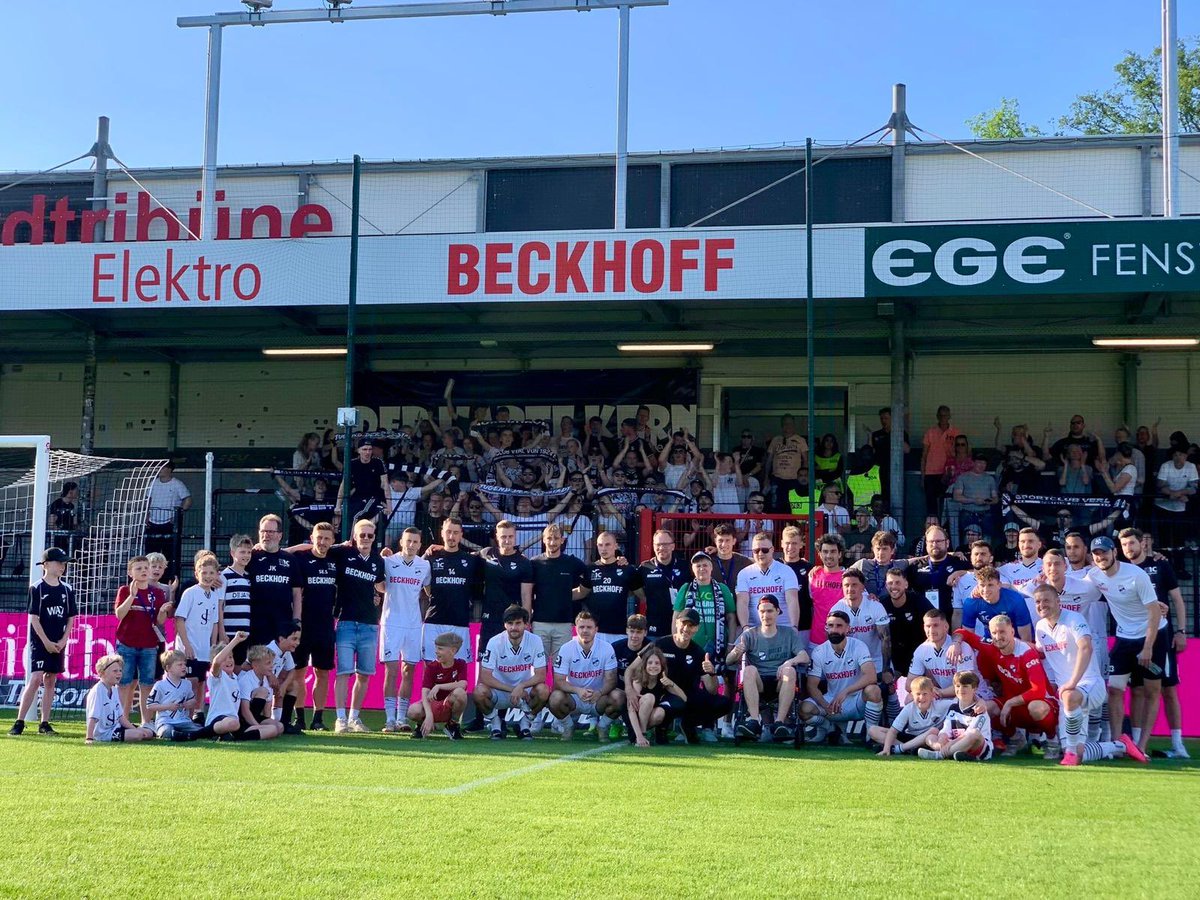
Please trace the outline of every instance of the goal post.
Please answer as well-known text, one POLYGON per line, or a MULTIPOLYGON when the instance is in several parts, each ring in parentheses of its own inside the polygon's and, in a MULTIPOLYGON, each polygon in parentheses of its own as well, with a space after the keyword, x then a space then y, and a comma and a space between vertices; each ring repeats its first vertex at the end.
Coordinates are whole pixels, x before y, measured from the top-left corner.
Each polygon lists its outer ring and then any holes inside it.
POLYGON ((50 473, 50 450, 51 438, 47 435, 0 435, 0 450, 31 450, 34 456, 34 465, 32 469, 31 497, 32 503, 31 516, 29 585, 33 587, 40 579, 39 569, 31 563, 40 559, 45 549, 48 520, 50 473))

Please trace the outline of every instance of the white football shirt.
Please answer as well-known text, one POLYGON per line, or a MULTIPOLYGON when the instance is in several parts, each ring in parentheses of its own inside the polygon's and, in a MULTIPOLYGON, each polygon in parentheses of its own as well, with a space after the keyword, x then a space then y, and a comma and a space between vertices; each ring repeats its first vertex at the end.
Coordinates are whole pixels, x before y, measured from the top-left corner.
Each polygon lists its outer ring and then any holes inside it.
MULTIPOLYGON (((1085 578, 1095 586, 1108 603, 1109 610, 1117 625, 1116 637, 1128 639, 1144 639, 1149 617, 1147 607, 1158 602, 1156 591, 1148 574, 1138 566, 1122 562, 1117 564, 1117 572, 1112 578, 1098 568, 1091 569, 1085 578)), ((1167 623, 1166 616, 1161 616, 1158 630, 1165 628, 1167 623)))
MULTIPOLYGON (((1063 609, 1056 624, 1052 627, 1046 618, 1040 619, 1035 626, 1035 643, 1043 658, 1045 668, 1052 683, 1057 687, 1067 683, 1073 675, 1080 654, 1079 641, 1084 638, 1092 639, 1092 633, 1083 615, 1063 609)), ((1093 646, 1093 652, 1078 686, 1085 691, 1091 685, 1100 683, 1101 678, 1093 646)))
POLYGON ((177 685, 165 677, 154 684, 148 697, 148 704, 153 705, 163 705, 178 702, 182 707, 175 711, 161 710, 155 713, 154 723, 156 728, 163 725, 189 721, 191 713, 181 705, 191 703, 195 695, 190 679, 182 678, 177 685))
POLYGON ((921 711, 916 702, 911 702, 903 706, 900 713, 893 721, 891 726, 902 732, 915 736, 922 734, 932 729, 940 729, 948 711, 953 702, 949 698, 935 699, 927 711, 921 711))
POLYGON ((111 741, 124 713, 117 687, 110 688, 98 681, 89 691, 86 704, 86 717, 97 721, 93 734, 95 741, 111 741))
POLYGON ((220 671, 217 675, 209 674, 206 680, 209 694, 209 707, 206 719, 206 725, 210 725, 219 717, 225 716, 240 717, 239 708, 241 697, 237 678, 220 671))
POLYGON ((1001 565, 998 569, 1002 583, 1007 584, 1019 589, 1025 584, 1032 581, 1042 573, 1042 561, 1039 557, 1031 563, 1025 563, 1019 558, 1011 562, 1001 565))
POLYGON ((842 652, 837 652, 829 641, 822 643, 811 652, 812 661, 808 675, 823 678, 827 681, 827 695, 837 694, 848 684, 858 678, 864 665, 871 660, 870 652, 863 642, 853 637, 847 637, 842 652))
POLYGON ((489 670, 497 681, 512 687, 528 679, 534 669, 547 666, 543 640, 531 631, 526 630, 518 647, 514 648, 506 632, 495 635, 488 642, 480 662, 485 669, 489 670))
MULTIPOLYGON (((195 654, 193 658, 200 661, 207 662, 211 660, 212 630, 218 619, 219 606, 224 601, 224 584, 207 592, 201 585, 195 584, 186 589, 182 594, 177 608, 174 614, 175 618, 184 618, 187 637, 195 654)), ((185 652, 182 640, 177 636, 174 642, 174 649, 185 652)))
POLYGON ((570 685, 586 689, 597 690, 603 687, 606 672, 616 670, 617 661, 611 645, 606 640, 594 639, 591 649, 585 652, 578 638, 573 638, 561 647, 554 661, 554 673, 565 676, 570 685))
POLYGON ((850 616, 851 637, 860 641, 866 646, 878 674, 883 673, 882 640, 878 627, 888 628, 891 619, 880 601, 865 596, 857 611, 853 609, 846 599, 839 600, 832 608, 830 612, 841 610, 850 616))
POLYGON ((758 602, 763 596, 772 595, 776 597, 780 605, 779 626, 796 626, 790 619, 786 599, 786 591, 791 590, 799 591, 799 583, 794 571, 786 564, 774 559, 765 574, 757 565, 747 566, 739 571, 736 578, 735 593, 748 593, 748 627, 757 628, 761 623, 758 613, 758 602))
POLYGON ((380 623, 383 629, 415 628, 420 627, 423 621, 420 608, 421 589, 430 584, 430 561, 417 556, 406 562, 400 554, 384 557, 386 577, 386 588, 380 623))

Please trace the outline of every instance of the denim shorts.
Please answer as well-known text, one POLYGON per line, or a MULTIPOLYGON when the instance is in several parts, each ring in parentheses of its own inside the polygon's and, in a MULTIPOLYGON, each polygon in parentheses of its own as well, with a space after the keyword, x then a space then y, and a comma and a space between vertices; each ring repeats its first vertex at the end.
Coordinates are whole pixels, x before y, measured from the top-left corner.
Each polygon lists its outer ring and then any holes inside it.
POLYGON ((144 685, 152 685, 155 681, 157 648, 132 648, 117 641, 116 650, 123 660, 123 671, 119 686, 126 686, 132 684, 135 680, 144 685))
POLYGON ((335 640, 336 654, 336 672, 338 676, 357 674, 369 676, 375 674, 379 643, 379 625, 342 620, 337 623, 335 640))

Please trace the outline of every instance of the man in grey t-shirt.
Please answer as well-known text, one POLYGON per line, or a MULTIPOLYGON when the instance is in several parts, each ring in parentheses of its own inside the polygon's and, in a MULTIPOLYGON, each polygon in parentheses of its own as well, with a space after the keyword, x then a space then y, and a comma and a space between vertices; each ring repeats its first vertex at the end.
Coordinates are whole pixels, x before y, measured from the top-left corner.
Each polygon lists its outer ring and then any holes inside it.
POLYGON ((758 600, 760 627, 744 630, 727 656, 728 665, 735 665, 745 657, 741 690, 747 706, 748 719, 738 727, 742 737, 757 739, 763 734, 760 700, 778 700, 778 711, 771 737, 778 742, 790 740, 793 734, 784 722, 795 696, 798 683, 797 666, 808 666, 810 658, 803 648, 803 641, 796 629, 790 626, 779 627, 780 602, 776 596, 768 594, 758 600))
POLYGON ((998 489, 995 477, 986 471, 987 461, 984 455, 977 452, 973 457, 973 470, 962 474, 955 480, 952 497, 958 511, 958 515, 951 514, 951 528, 953 540, 958 541, 958 524, 964 525, 971 523, 980 524, 986 533, 986 521, 992 506, 998 503, 998 489))

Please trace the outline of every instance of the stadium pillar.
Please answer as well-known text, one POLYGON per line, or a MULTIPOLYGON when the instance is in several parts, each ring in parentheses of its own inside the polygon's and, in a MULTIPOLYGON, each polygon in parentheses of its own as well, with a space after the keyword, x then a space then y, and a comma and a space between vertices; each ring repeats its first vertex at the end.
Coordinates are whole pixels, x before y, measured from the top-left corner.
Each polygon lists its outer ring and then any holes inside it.
POLYGON ((622 4, 618 11, 619 32, 618 49, 618 85, 617 130, 614 227, 617 231, 627 229, 628 112, 629 90, 629 53, 630 7, 622 4))
POLYGON ((891 119, 889 123, 893 142, 891 160, 891 203, 893 224, 906 222, 905 185, 905 168, 906 134, 908 123, 906 108, 906 84, 896 82, 893 86, 893 99, 891 119))
POLYGON ((85 337, 85 345, 83 379, 83 401, 81 419, 80 452, 85 455, 92 455, 94 448, 95 414, 95 405, 97 374, 96 331, 90 327, 85 337))
POLYGON ((812 139, 807 137, 805 149, 805 240, 806 316, 807 390, 807 426, 809 449, 808 459, 809 469, 809 492, 807 534, 809 547, 813 547, 813 537, 816 533, 816 517, 815 410, 815 327, 812 217, 814 180, 812 176, 812 139))
MULTIPOLYGON (((346 336, 345 408, 353 408, 354 379, 356 359, 356 308, 358 265, 361 165, 361 157, 356 153, 353 158, 352 179, 351 228, 346 336)), ((353 428, 348 422, 344 429, 341 520, 345 536, 349 537, 352 524, 350 515, 351 467, 353 456, 352 436, 353 428)))
POLYGON ((206 103, 203 172, 202 185, 202 212, 200 237, 206 240, 215 237, 215 191, 217 155, 219 102, 221 69, 222 25, 209 24, 208 62, 206 88, 206 103))
POLYGON ((903 520, 905 487, 904 480, 904 440, 907 399, 907 383, 905 375, 906 341, 904 318, 898 309, 892 320, 891 361, 890 369, 891 385, 891 412, 892 428, 889 448, 890 490, 890 507, 892 516, 899 522, 903 520))
POLYGON ((1177 204, 1179 165, 1178 68, 1177 16, 1175 0, 1162 0, 1161 91, 1163 170, 1163 215, 1167 218, 1174 218, 1180 215, 1177 204))
POLYGON ((1139 416, 1138 377, 1137 371, 1140 364, 1140 355, 1135 353, 1122 354, 1121 364, 1123 369, 1123 420, 1131 428, 1136 429, 1139 416))
MULTIPOLYGON (((110 119, 101 115, 98 119, 96 142, 92 150, 92 155, 95 161, 95 168, 91 201, 93 211, 107 208, 107 161, 112 152, 109 143, 109 133, 110 119)), ((105 227, 93 228, 93 234, 83 236, 83 239, 95 242, 105 241, 106 233, 105 227)))
POLYGON ((167 449, 169 453, 174 453, 178 444, 179 396, 180 374, 180 365, 178 361, 172 360, 169 364, 169 371, 167 417, 167 449))

